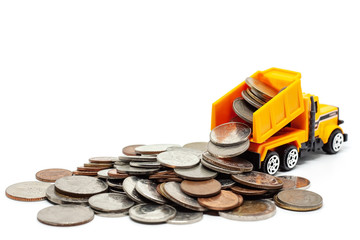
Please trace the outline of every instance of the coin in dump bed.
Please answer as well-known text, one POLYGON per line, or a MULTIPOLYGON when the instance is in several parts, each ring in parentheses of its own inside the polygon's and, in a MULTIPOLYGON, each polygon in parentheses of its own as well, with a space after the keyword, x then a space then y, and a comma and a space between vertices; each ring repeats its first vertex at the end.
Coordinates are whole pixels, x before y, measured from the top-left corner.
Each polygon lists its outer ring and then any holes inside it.
POLYGON ((109 157, 105 156, 107 157, 94 157, 89 159, 89 162, 92 163, 112 163, 116 161, 118 161, 118 157, 109 157))
POLYGON ((6 188, 5 193, 6 191, 6 196, 14 200, 23 201, 38 201, 46 199, 46 192, 47 188, 52 184, 47 182, 32 181, 28 181, 26 182, 22 182, 11 185, 10 186, 6 188))
POLYGON ((48 207, 43 209, 38 212, 37 219, 41 222, 48 225, 57 226, 74 226, 84 224, 89 222, 94 219, 94 214, 93 210, 89 207, 80 205, 75 205, 70 204, 66 205, 57 205, 48 207))
POLYGON ((130 176, 126 178, 125 178, 122 185, 123 187, 123 189, 128 196, 129 198, 138 203, 143 203, 148 201, 138 193, 135 188, 136 188, 136 184, 140 179, 135 176, 130 176))
POLYGON ((236 98, 233 102, 233 109, 236 114, 242 119, 247 122, 252 124, 253 120, 253 114, 257 109, 253 107, 249 104, 242 98, 236 98))
POLYGON ((219 212, 220 216, 228 219, 242 221, 251 221, 264 220, 269 218, 275 215, 276 211, 276 207, 275 204, 268 200, 245 200, 242 205, 232 210, 228 211, 223 211, 219 212))
POLYGON ((192 143, 188 143, 183 146, 183 148, 187 148, 201 151, 203 152, 206 151, 207 147, 207 142, 190 142, 192 143))
POLYGON ((176 174, 182 178, 190 180, 207 180, 215 178, 217 176, 217 172, 212 171, 204 167, 201 163, 191 168, 175 168, 174 171, 176 174))
POLYGON ((215 144, 218 145, 223 146, 236 145, 248 140, 249 137, 251 133, 251 128, 249 127, 245 124, 238 122, 229 122, 217 126, 217 127, 213 128, 210 134, 210 141, 215 144))
POLYGON ((202 159, 201 162, 201 164, 205 167, 218 172, 226 174, 238 174, 243 172, 241 171, 230 170, 225 168, 219 167, 208 162, 204 159, 202 159))
POLYGON ((180 183, 176 182, 167 182, 163 185, 163 189, 165 193, 169 198, 172 201, 185 208, 196 211, 206 211, 207 209, 201 206, 195 198, 189 196, 182 191, 180 187, 180 183))
POLYGON ((140 204, 132 207, 131 209, 130 207, 129 214, 130 218, 138 222, 145 223, 162 223, 167 221, 175 217, 176 213, 176 209, 173 207, 165 204, 161 205, 156 204, 144 203, 145 204, 140 204))
POLYGON ((128 174, 124 173, 118 173, 116 169, 112 169, 107 172, 107 173, 110 179, 124 179, 129 176, 128 174))
POLYGON ((157 159, 156 155, 145 155, 140 156, 120 156, 118 157, 120 162, 126 162, 128 163, 133 161, 134 162, 144 162, 157 161, 157 159))
POLYGON ((103 194, 98 194, 93 196, 89 198, 89 205, 94 209, 104 212, 115 212, 124 211, 128 209, 134 205, 134 201, 133 201, 124 194, 112 193, 101 193, 103 194))
POLYGON ((159 154, 157 157, 158 161, 161 165, 172 168, 190 168, 196 165, 200 162, 200 158, 192 153, 188 152, 180 151, 167 151, 169 152, 164 152, 159 154))
POLYGON ((283 182, 278 178, 268 174, 262 172, 252 171, 253 172, 249 172, 233 175, 231 177, 233 180, 243 185, 259 189, 278 189, 282 188, 283 184, 283 182))
POLYGON ((198 150, 189 148, 179 147, 170 147, 166 150, 169 151, 182 151, 192 153, 200 158, 203 152, 203 151, 198 150))
POLYGON ((202 197, 197 199, 200 205, 208 209, 219 211, 229 210, 234 208, 238 206, 239 202, 239 196, 234 193, 230 191, 225 190, 221 190, 221 192, 217 195, 212 197, 202 198, 202 197))
POLYGON ((116 189, 121 190, 123 189, 122 185, 123 179, 108 179, 110 178, 106 179, 106 183, 107 183, 109 187, 116 189))
POLYGON ((276 89, 269 85, 259 80, 255 79, 251 77, 249 77, 245 79, 246 84, 252 89, 255 89, 265 95, 266 97, 271 98, 275 97, 275 96, 278 92, 276 89))
POLYGON ((221 183, 214 179, 209 179, 211 180, 199 181, 195 181, 185 180, 181 182, 180 186, 182 191, 188 195, 192 196, 193 197, 209 197, 214 196, 220 193, 221 189, 221 183))
POLYGON ((167 223, 174 224, 190 224, 195 223, 199 221, 203 218, 203 212, 184 211, 181 211, 177 210, 175 217, 167 221, 167 223))
POLYGON ((119 165, 121 166, 116 166, 117 172, 121 173, 125 173, 135 175, 146 175, 155 173, 160 169, 158 168, 144 168, 132 167, 129 165, 119 165))
POLYGON ((237 145, 226 146, 228 147, 220 146, 216 145, 211 142, 208 143, 208 152, 210 153, 214 156, 220 158, 228 158, 235 157, 243 153, 248 149, 250 145, 250 142, 251 141, 247 140, 237 145))
POLYGON ((284 182, 282 190, 289 189, 295 189, 293 188, 302 189, 307 189, 310 185, 310 181, 307 179, 303 177, 287 175, 285 176, 277 176, 284 182))
POLYGON ((279 192, 274 198, 275 203, 280 207, 283 208, 296 211, 309 211, 318 209, 322 207, 323 201, 322 197, 318 194, 317 193, 306 190, 298 189, 290 189, 288 190, 284 190, 279 192))
POLYGON ((46 198, 51 202, 55 204, 81 204, 86 205, 88 202, 88 198, 75 198, 60 194, 55 191, 55 187, 54 184, 52 184, 47 188, 46 193, 46 198))
POLYGON ((135 162, 133 161, 128 164, 133 167, 144 168, 156 168, 160 167, 160 163, 158 162, 135 162))
POLYGON ((248 88, 245 90, 248 96, 249 96, 261 105, 264 105, 266 103, 266 99, 265 101, 260 98, 253 93, 250 88, 248 88))
POLYGON ((251 97, 246 90, 243 90, 241 93, 241 95, 244 99, 246 101, 251 105, 256 108, 258 108, 262 107, 262 104, 261 104, 251 97))
POLYGON ((137 147, 144 146, 143 144, 137 144, 135 145, 131 145, 127 146, 122 149, 122 153, 128 156, 134 156, 139 155, 135 152, 135 148, 137 147))
POLYGON ((96 194, 102 193, 107 191, 108 187, 106 183, 99 179, 93 177, 83 176, 68 176, 58 179, 55 183, 55 190, 61 194, 62 194, 73 197, 90 197, 96 194))
POLYGON ((219 158, 215 157, 208 152, 206 152, 202 154, 203 158, 203 159, 210 163, 219 167, 242 172, 248 172, 252 171, 253 167, 252 163, 238 156, 237 157, 227 158, 219 158))
POLYGON ((221 186, 221 188, 222 190, 227 189, 235 185, 235 182, 232 180, 228 178, 218 178, 215 180, 218 180, 220 182, 221 186))
POLYGON ((158 154, 167 150, 167 148, 172 147, 180 147, 180 145, 176 144, 154 144, 152 145, 148 145, 140 146, 135 148, 136 153, 143 154, 158 154))
POLYGON ((45 169, 37 172, 36 175, 36 179, 40 181, 47 182, 54 182, 58 179, 67 176, 71 176, 72 174, 72 172, 68 170, 64 169, 54 168, 50 169, 45 169))
POLYGON ((230 188, 234 193, 239 194, 245 196, 259 196, 264 194, 267 193, 267 190, 261 189, 254 189, 248 188, 237 186, 233 186, 230 188))
POLYGON ((157 185, 156 183, 150 180, 144 179, 139 179, 141 180, 137 181, 136 186, 135 188, 138 193, 149 200, 159 204, 163 204, 167 203, 166 199, 161 196, 157 191, 156 189, 157 185))

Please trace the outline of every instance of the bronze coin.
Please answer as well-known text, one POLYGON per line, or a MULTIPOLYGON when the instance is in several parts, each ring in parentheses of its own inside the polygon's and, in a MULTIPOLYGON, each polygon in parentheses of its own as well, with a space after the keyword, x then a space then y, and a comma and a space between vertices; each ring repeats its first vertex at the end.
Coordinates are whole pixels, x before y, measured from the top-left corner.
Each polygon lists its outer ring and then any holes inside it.
POLYGON ((86 176, 97 176, 97 172, 96 171, 94 172, 78 171, 73 171, 72 173, 73 175, 86 176))
POLYGON ((118 173, 116 169, 112 169, 107 172, 107 173, 110 178, 115 179, 124 179, 129 176, 128 174, 124 173, 118 173))
POLYGON ((256 189, 246 188, 238 186, 233 186, 229 188, 232 189, 230 190, 237 194, 240 194, 246 196, 259 196, 264 194, 267 193, 267 190, 260 189, 256 189))
POLYGON ((82 171, 93 172, 97 172, 104 169, 109 169, 106 167, 77 167, 77 171, 82 171))
POLYGON ((72 172, 68 170, 64 169, 52 168, 54 169, 45 169, 40 171, 36 173, 36 179, 40 181, 47 182, 54 182, 58 179, 67 176, 71 176, 72 174, 72 172))
POLYGON ((221 190, 221 183, 214 179, 209 179, 211 180, 199 181, 194 181, 186 180, 182 181, 180 186, 182 191, 188 195, 190 196, 197 197, 211 197, 217 195, 221 190))
POLYGON ((139 155, 141 154, 137 154, 135 151, 135 148, 141 146, 145 146, 142 144, 138 144, 136 145, 130 145, 123 148, 122 151, 123 154, 129 156, 134 156, 139 155))
POLYGON ((284 185, 283 186, 283 190, 288 189, 295 189, 293 188, 302 189, 307 189, 310 185, 310 181, 307 179, 302 177, 296 176, 281 176, 277 177, 279 178, 283 181, 284 185))
POLYGON ((233 175, 231 175, 231 178, 235 181, 243 185, 256 188, 259 189, 278 189, 282 188, 283 184, 283 182, 278 178, 268 174, 260 172, 254 171, 250 172, 233 175))
POLYGON ((172 177, 174 178, 169 178, 157 179, 157 182, 165 183, 168 182, 178 182, 180 183, 184 180, 180 178, 172 177))
POLYGON ((89 161, 91 163, 111 163, 115 162, 119 160, 118 157, 92 157, 94 158, 90 158, 89 161))
POLYGON ((234 193, 230 191, 225 190, 221 190, 221 192, 217 195, 212 197, 206 198, 198 198, 198 201, 200 205, 204 207, 212 210, 223 211, 232 209, 237 207, 239 203, 239 196, 234 193))
POLYGON ((111 163, 84 163, 84 167, 100 167, 109 168, 113 167, 113 164, 111 163))
POLYGON ((247 160, 240 158, 242 157, 223 158, 219 158, 215 157, 208 152, 206 152, 202 155, 205 160, 214 165, 220 167, 228 169, 233 170, 244 172, 247 172, 252 171, 253 167, 252 163, 247 160))

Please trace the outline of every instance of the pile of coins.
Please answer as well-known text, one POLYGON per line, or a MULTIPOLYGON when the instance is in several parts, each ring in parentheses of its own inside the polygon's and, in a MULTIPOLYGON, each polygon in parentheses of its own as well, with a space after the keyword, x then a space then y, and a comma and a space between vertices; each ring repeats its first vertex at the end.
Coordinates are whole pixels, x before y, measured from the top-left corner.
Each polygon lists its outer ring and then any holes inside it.
MULTIPOLYGON (((308 211, 317 209, 322 206, 322 198, 318 194, 305 190, 311 182, 301 177, 291 176, 275 177, 264 173, 253 171, 251 163, 237 157, 220 158, 208 153, 208 142, 188 143, 182 147, 175 144, 133 145, 123 148, 124 156, 114 157, 98 157, 89 159, 89 165, 84 165, 87 171, 80 168, 73 172, 63 169, 46 169, 36 173, 36 178, 40 181, 21 182, 10 186, 6 189, 6 194, 9 198, 22 201, 37 201, 46 199, 55 205, 46 208, 39 211, 37 218, 42 223, 55 226, 72 226, 90 222, 95 215, 103 217, 116 217, 129 216, 132 220, 142 223, 158 223, 185 224, 194 223, 201 220, 204 214, 215 215, 234 220, 247 221, 263 220, 274 216, 276 212, 276 206, 295 211, 308 211), (94 176, 95 168, 99 169, 94 176)), ((230 142, 218 135, 212 140, 220 142, 230 142)), ((243 143, 242 138, 238 142, 243 143)))

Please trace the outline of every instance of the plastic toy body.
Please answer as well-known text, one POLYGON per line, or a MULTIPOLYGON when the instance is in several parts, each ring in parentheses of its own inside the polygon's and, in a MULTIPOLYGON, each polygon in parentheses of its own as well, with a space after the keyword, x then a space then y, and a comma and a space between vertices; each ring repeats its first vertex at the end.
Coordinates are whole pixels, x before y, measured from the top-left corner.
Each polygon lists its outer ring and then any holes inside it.
MULTIPOLYGON (((248 151, 241 156, 253 162, 255 168, 262 168, 263 171, 274 175, 281 166, 285 171, 294 168, 302 151, 313 151, 321 149, 329 153, 335 153, 339 151, 343 142, 347 141, 347 136, 339 125, 344 122, 339 119, 339 108, 319 103, 317 96, 303 93, 301 89, 301 73, 275 68, 271 68, 267 70, 254 73, 251 77, 261 81, 271 86, 279 91, 277 95, 254 112, 253 117, 251 143, 248 151)), ((232 104, 235 99, 241 96, 241 92, 248 87, 244 81, 218 100, 212 104, 212 114, 211 129, 219 125, 232 120, 236 115, 232 108, 232 104)))

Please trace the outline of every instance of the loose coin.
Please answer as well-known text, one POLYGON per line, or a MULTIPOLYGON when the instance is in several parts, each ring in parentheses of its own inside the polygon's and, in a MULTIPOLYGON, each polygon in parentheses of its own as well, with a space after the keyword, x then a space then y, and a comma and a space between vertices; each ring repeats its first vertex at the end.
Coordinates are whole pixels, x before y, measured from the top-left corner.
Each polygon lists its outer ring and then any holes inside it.
POLYGON ((83 163, 84 167, 99 167, 110 168, 114 165, 111 163, 84 163, 84 165, 83 163))
POLYGON ((150 204, 144 203, 146 204, 141 204, 134 206, 129 210, 129 214, 130 218, 138 222, 145 223, 160 223, 165 222, 175 217, 176 213, 176 209, 173 207, 165 204, 161 205, 154 204, 150 204))
POLYGON ((203 158, 203 159, 210 163, 219 167, 242 172, 248 172, 252 171, 253 167, 252 163, 240 157, 224 158, 219 158, 215 157, 208 152, 206 152, 202 154, 203 158))
POLYGON ((257 109, 253 107, 249 104, 242 98, 236 98, 233 102, 233 109, 236 114, 242 119, 247 122, 252 124, 253 120, 253 114, 257 109))
POLYGON ((157 191, 156 188, 157 188, 157 184, 150 180, 142 179, 138 181, 137 181, 135 189, 136 189, 136 191, 144 197, 154 202, 159 204, 163 204, 167 203, 166 199, 161 196, 157 191))
POLYGON ((295 176, 281 176, 277 177, 279 178, 283 181, 284 185, 283 186, 283 190, 287 189, 291 189, 295 188, 300 189, 307 189, 310 185, 310 181, 307 179, 303 177, 295 176))
POLYGON ((142 144, 139 144, 135 145, 131 145, 127 146, 122 149, 122 153, 128 156, 136 156, 137 154, 135 150, 136 147, 145 146, 142 144))
POLYGON ((241 206, 229 211, 223 211, 219 212, 220 216, 228 219, 242 221, 251 221, 264 220, 269 218, 275 215, 276 211, 276 207, 275 204, 268 200, 248 200, 243 202, 241 206))
POLYGON ((60 194, 55 191, 55 187, 54 184, 52 184, 47 188, 46 193, 46 198, 51 202, 55 204, 82 204, 86 205, 88 202, 88 198, 75 198, 60 194))
POLYGON ((191 168, 175 168, 174 171, 176 174, 182 178, 190 180, 206 180, 215 178, 217 176, 217 172, 212 171, 204 167, 201 163, 191 168))
POLYGON ((269 98, 273 98, 278 92, 276 89, 271 86, 270 86, 259 80, 255 79, 251 77, 249 77, 245 79, 246 84, 252 89, 255 89, 263 94, 267 97, 269 98))
POLYGON ((238 186, 233 186, 230 188, 234 193, 246 196, 259 196, 264 194, 267 193, 267 190, 261 189, 256 189, 246 188, 238 186))
POLYGON ((48 207, 43 209, 38 212, 37 219, 41 222, 48 225, 57 226, 72 226, 84 224, 90 222, 94 217, 94 213, 89 207, 80 205, 73 205, 69 204, 67 205, 57 205, 48 207))
POLYGON ((201 206, 196 199, 189 196, 182 191, 180 187, 180 183, 174 182, 166 182, 163 186, 164 191, 167 196, 174 202, 185 208, 190 209, 196 211, 206 211, 207 209, 201 206))
POLYGON ((251 133, 251 128, 244 124, 239 122, 229 122, 220 125, 216 127, 211 131, 210 136, 210 141, 215 144, 218 145, 223 146, 227 146, 236 145, 248 140, 249 137, 251 133))
POLYGON ((133 161, 128 164, 133 167, 144 168, 158 168, 160 167, 160 163, 158 162, 135 162, 133 161))
POLYGON ((120 166, 116 166, 117 172, 120 173, 125 173, 135 175, 146 175, 155 173, 160 169, 158 168, 144 168, 132 167, 129 165, 122 165, 120 166))
POLYGON ((119 212, 127 210, 134 205, 134 201, 128 198, 125 194, 113 193, 101 193, 103 194, 98 194, 93 196, 89 198, 89 205, 94 209, 104 212, 119 212))
POLYGON ((205 152, 207 149, 207 142, 190 142, 192 143, 188 143, 183 146, 183 148, 187 148, 202 151, 200 152, 205 152))
POLYGON ((256 108, 258 108, 262 107, 262 104, 261 104, 251 97, 246 90, 243 90, 241 94, 241 95, 244 99, 246 101, 251 105, 256 108))
POLYGON ((106 192, 108 187, 106 183, 99 179, 91 177, 85 176, 68 176, 58 179, 55 183, 55 190, 61 194, 73 197, 90 197, 96 194, 106 192))
POLYGON ((157 161, 157 159, 156 155, 143 155, 141 156, 120 156, 118 157, 120 162, 127 162, 125 163, 134 162, 146 162, 157 161))
POLYGON ((93 210, 96 215, 101 217, 105 217, 114 218, 128 216, 129 211, 127 210, 119 212, 102 212, 97 210, 93 210))
POLYGON ((6 189, 6 196, 14 200, 23 201, 38 201, 46 199, 46 191, 47 189, 51 184, 52 183, 33 181, 30 181, 26 182, 22 182, 11 185, 6 189))
POLYGON ((193 153, 181 151, 168 151, 166 152, 160 153, 157 157, 158 161, 161 165, 172 168, 190 168, 198 164, 200 160, 198 156, 194 155, 193 153))
POLYGON ((195 223, 199 221, 203 218, 203 212, 182 211, 181 211, 177 210, 175 217, 167 221, 167 223, 174 224, 190 224, 195 223))
POLYGON ((129 176, 128 174, 124 173, 118 173, 116 169, 112 169, 107 172, 107 173, 109 177, 108 179, 124 179, 129 176))
POLYGON ((193 181, 185 180, 181 182, 180 186, 182 191, 188 195, 192 196, 193 197, 211 197, 216 195, 220 193, 221 189, 221 183, 214 179, 209 179, 211 180, 199 181, 193 181))
POLYGON ((182 151, 191 153, 199 157, 200 158, 203 152, 203 151, 193 149, 189 148, 179 147, 170 147, 166 150, 169 151, 182 151))
POLYGON ((112 169, 104 169, 97 172, 98 179, 99 178, 105 179, 105 180, 109 178, 108 172, 110 172, 108 171, 112 169))
POLYGON ((306 190, 296 189, 288 189, 290 190, 285 190, 278 193, 274 198, 275 203, 280 207, 283 208, 296 211, 309 211, 318 209, 322 207, 323 201, 322 197, 318 194, 317 193, 306 190))
POLYGON ((235 182, 232 180, 228 178, 220 178, 215 180, 218 180, 220 182, 221 186, 221 188, 222 190, 227 189, 233 186, 234 184, 235 186, 235 182))
POLYGON ((89 161, 91 163, 112 163, 116 161, 118 161, 118 157, 92 157, 94 158, 90 158, 89 161))
POLYGON ((283 184, 283 182, 278 178, 268 174, 260 172, 254 171, 250 172, 249 172, 233 175, 231 177, 233 180, 243 185, 256 188, 259 189, 278 189, 282 188, 283 184))
POLYGON ((77 167, 77 171, 83 171, 92 172, 96 172, 106 169, 108 169, 108 167, 77 167))
POLYGON ((158 154, 167 150, 167 148, 172 147, 180 147, 180 145, 176 144, 154 144, 152 145, 148 145, 140 146, 135 148, 136 153, 143 154, 158 154))
POLYGON ((97 172, 80 171, 73 171, 73 173, 72 171, 73 175, 80 176, 97 176, 97 172))
POLYGON ((211 142, 208 143, 208 147, 207 149, 209 153, 216 157, 221 158, 228 158, 235 157, 243 153, 248 149, 250 145, 250 141, 248 140, 236 145, 226 146, 228 147, 220 146, 216 145, 211 142))
POLYGON ((50 169, 45 169, 40 171, 36 173, 36 179, 40 181, 47 182, 54 182, 58 179, 67 176, 71 176, 72 174, 72 172, 68 170, 64 169, 54 168, 50 169))
POLYGON ((219 167, 208 162, 203 158, 201 161, 201 164, 205 167, 218 172, 226 174, 238 174, 243 172, 241 171, 230 170, 225 168, 219 167))
POLYGON ((121 190, 123 189, 122 185, 123 179, 112 179, 108 178, 107 180, 106 178, 106 183, 107 183, 109 187, 116 189, 121 190))
POLYGON ((229 210, 234 208, 238 206, 239 202, 239 196, 230 191, 225 190, 221 190, 221 192, 217 195, 212 197, 204 198, 198 198, 198 201, 200 205, 206 208, 213 210, 220 211, 229 210))
POLYGON ((136 185, 137 183, 140 179, 134 176, 130 176, 130 177, 125 178, 122 185, 123 187, 123 189, 128 196, 129 198, 138 203, 142 203, 146 202, 146 199, 141 196, 136 190, 136 185))

